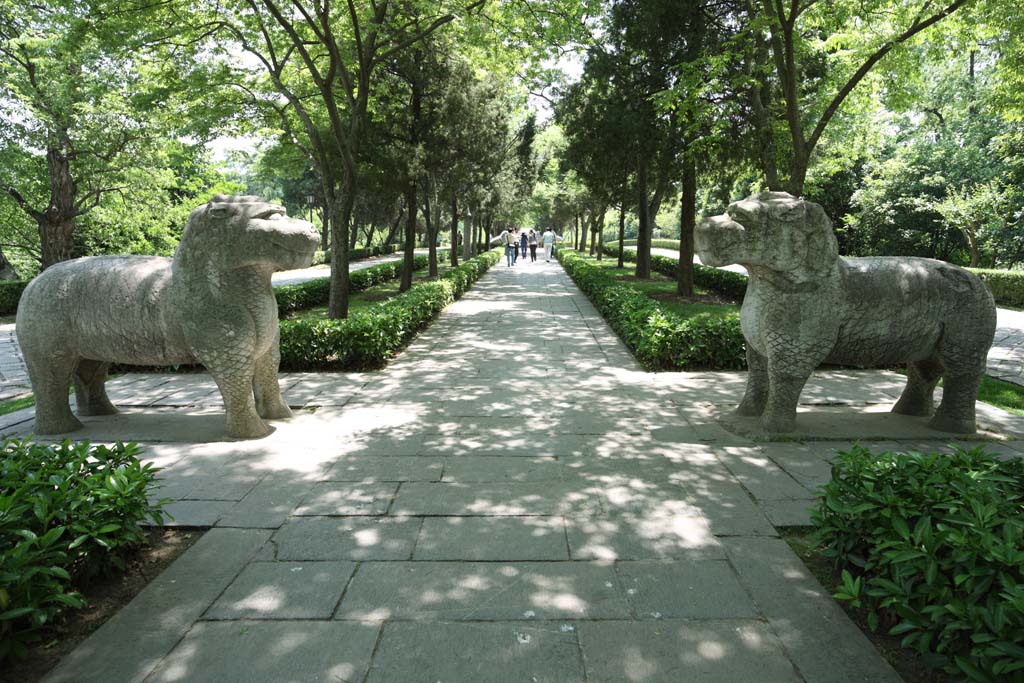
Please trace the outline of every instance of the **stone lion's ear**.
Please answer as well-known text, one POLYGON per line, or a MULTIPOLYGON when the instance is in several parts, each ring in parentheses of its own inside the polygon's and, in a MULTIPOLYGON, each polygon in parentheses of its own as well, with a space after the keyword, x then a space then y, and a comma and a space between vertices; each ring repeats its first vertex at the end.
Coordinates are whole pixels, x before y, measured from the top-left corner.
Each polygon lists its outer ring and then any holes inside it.
POLYGON ((820 205, 812 202, 800 202, 805 212, 804 219, 800 226, 804 230, 806 245, 806 255, 801 279, 808 281, 824 277, 833 266, 838 258, 838 243, 832 228, 832 223, 820 205))

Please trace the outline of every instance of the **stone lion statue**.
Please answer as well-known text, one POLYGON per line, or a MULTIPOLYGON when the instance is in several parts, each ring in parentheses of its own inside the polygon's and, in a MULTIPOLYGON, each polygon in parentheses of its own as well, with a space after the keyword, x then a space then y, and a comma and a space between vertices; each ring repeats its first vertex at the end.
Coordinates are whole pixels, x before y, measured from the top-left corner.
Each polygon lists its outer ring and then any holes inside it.
POLYGON ((800 392, 813 370, 822 363, 867 367, 907 364, 908 382, 893 412, 917 416, 933 415, 933 392, 940 377, 944 380, 943 397, 929 424, 937 430, 959 433, 975 433, 975 400, 996 326, 996 310, 993 297, 981 280, 962 268, 932 259, 894 257, 840 258, 831 223, 820 205, 778 191, 755 195, 729 205, 726 214, 702 220, 695 233, 695 249, 704 264, 715 266, 737 263, 748 268, 749 282, 741 311, 741 324, 747 346, 748 382, 737 414, 760 417, 763 428, 773 432, 793 431, 800 392))
POLYGON ((262 419, 290 418, 291 411, 281 397, 277 376, 280 355, 277 308, 271 285, 271 272, 309 266, 320 239, 310 223, 287 217, 285 209, 253 196, 217 196, 191 213, 174 257, 110 256, 80 258, 50 267, 27 285, 17 311, 16 330, 36 399, 36 432, 43 435, 70 432, 83 426, 69 408, 68 385, 73 378, 78 412, 82 417, 117 413, 104 391, 109 364, 160 365, 201 363, 215 379, 224 400, 228 435, 240 438, 260 438, 271 431, 262 419))

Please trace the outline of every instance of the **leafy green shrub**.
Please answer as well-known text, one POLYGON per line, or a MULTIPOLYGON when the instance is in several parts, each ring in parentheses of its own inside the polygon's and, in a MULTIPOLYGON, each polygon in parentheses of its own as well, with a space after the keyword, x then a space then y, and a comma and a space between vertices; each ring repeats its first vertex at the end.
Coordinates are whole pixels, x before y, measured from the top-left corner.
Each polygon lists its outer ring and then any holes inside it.
POLYGON ((1024 682, 1024 459, 1001 460, 979 448, 968 451, 957 449, 952 455, 887 452, 875 455, 857 446, 839 455, 819 508, 811 514, 817 528, 813 536, 842 571, 843 584, 836 598, 867 609, 869 626, 885 625, 891 635, 903 635, 902 644, 919 652, 927 663, 975 681, 1024 682))
MULTIPOLYGON (((748 276, 739 273, 694 263, 694 281, 696 285, 705 289, 711 290, 736 301, 742 301, 746 291, 748 276)), ((651 260, 652 270, 668 277, 676 278, 678 274, 678 260, 662 256, 652 254, 651 260)), ((624 261, 631 262, 636 262, 636 251, 626 250, 624 254, 624 261)), ((617 247, 606 247, 605 253, 617 257, 617 247)))
POLYGON ((1024 307, 1024 271, 1018 271, 983 269, 968 269, 973 273, 979 276, 992 292, 997 304, 1018 307, 1024 307))
POLYGON ((0 657, 25 654, 25 644, 40 638, 39 630, 59 616, 64 609, 83 607, 82 598, 70 589, 73 584, 116 569, 124 570, 127 552, 148 541, 142 523, 162 524, 164 500, 151 505, 147 498, 159 470, 138 460, 139 448, 134 444, 119 444, 109 447, 78 443, 45 444, 8 440, 0 448, 0 657))
POLYGON ((343 370, 377 368, 382 366, 405 345, 442 310, 465 292, 468 287, 500 259, 501 250, 491 250, 444 273, 435 280, 415 285, 406 292, 364 310, 353 313, 345 320, 285 320, 281 321, 281 369, 292 371, 315 369, 343 370))
POLYGON ((28 281, 0 281, 0 315, 9 315, 15 313, 22 293, 27 286, 28 281))
POLYGON ((599 267, 592 264, 574 252, 562 250, 557 257, 575 282, 588 296, 642 365, 651 370, 714 369, 740 369, 745 367, 745 345, 737 312, 722 317, 704 313, 685 318, 664 310, 657 302, 633 287, 615 280, 599 267))

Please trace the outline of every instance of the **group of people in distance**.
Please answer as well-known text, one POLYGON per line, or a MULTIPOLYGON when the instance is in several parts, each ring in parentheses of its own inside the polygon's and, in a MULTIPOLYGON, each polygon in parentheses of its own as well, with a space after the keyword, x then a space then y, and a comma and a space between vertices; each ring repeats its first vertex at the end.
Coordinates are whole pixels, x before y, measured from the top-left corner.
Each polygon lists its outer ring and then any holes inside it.
POLYGON ((508 267, 514 266, 520 256, 525 260, 529 249, 531 263, 537 260, 537 247, 542 245, 545 261, 550 261, 555 243, 564 239, 559 236, 549 227, 542 234, 538 234, 533 228, 528 230, 523 229, 505 230, 491 240, 490 244, 504 244, 508 267))

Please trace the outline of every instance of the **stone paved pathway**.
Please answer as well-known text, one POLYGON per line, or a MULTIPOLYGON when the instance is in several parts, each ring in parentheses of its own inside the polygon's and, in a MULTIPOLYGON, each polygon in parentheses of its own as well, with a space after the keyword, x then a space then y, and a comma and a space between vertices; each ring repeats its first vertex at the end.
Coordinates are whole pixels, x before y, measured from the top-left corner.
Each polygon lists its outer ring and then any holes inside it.
MULTIPOLYGON (((901 377, 885 372, 824 372, 807 386, 799 423, 817 441, 760 444, 726 429, 719 417, 742 392, 743 373, 648 373, 640 371, 625 348, 557 264, 498 265, 382 373, 283 375, 282 386, 297 415, 263 441, 225 442, 217 389, 206 375, 129 375, 111 382, 113 401, 126 408, 119 416, 87 419, 80 438, 144 440, 147 458, 158 465, 176 525, 212 527, 192 548, 59 665, 46 681, 366 681, 371 683, 636 682, 723 681, 790 682, 899 681, 898 677, 779 537, 778 526, 807 523, 813 488, 829 477, 829 457, 855 435, 892 439, 877 446, 940 448, 945 441, 913 419, 886 413, 900 390, 901 377)), ((982 414, 986 425, 1011 436, 1023 433, 1022 420, 993 409, 982 414)), ((31 410, 0 418, 0 432, 31 432, 31 410)), ((1020 441, 1011 439, 995 448, 1020 457, 1020 441)))

